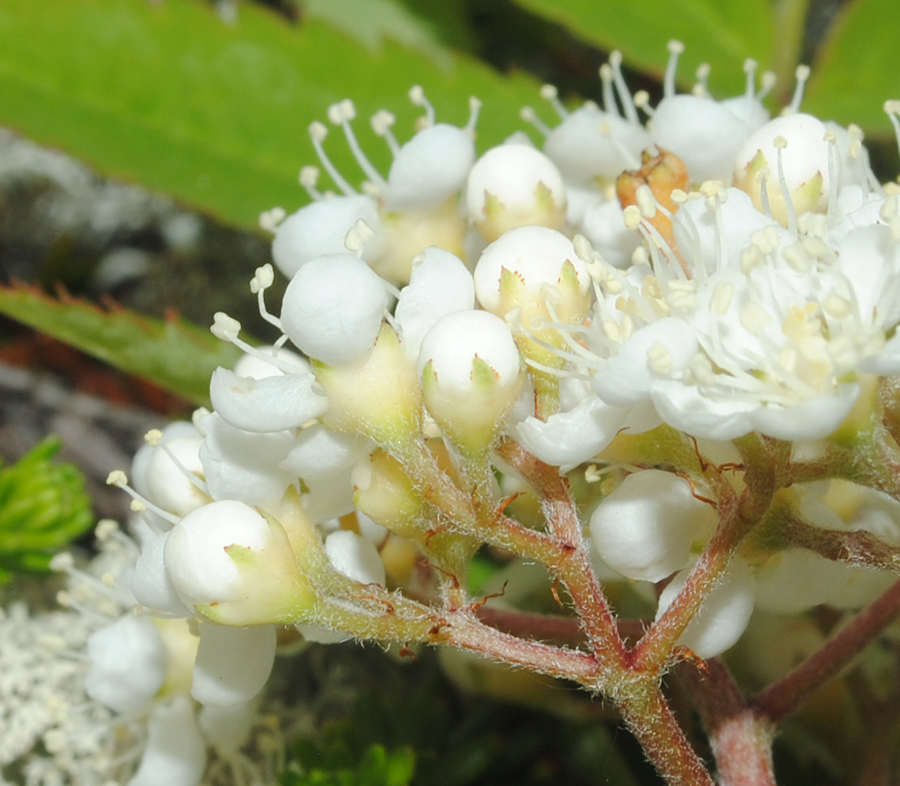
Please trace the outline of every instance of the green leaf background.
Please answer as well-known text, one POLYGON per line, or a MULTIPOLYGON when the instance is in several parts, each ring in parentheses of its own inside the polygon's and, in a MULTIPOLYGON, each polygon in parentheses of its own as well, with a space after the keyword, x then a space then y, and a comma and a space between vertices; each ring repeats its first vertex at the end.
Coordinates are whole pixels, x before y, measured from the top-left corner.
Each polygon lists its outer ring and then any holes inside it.
POLYGON ((217 339, 207 330, 203 330, 175 318, 165 321, 153 319, 115 308, 105 310, 85 301, 69 298, 53 299, 34 289, 23 286, 0 287, 0 312, 127 372, 143 377, 197 404, 209 404, 208 387, 210 374, 219 365, 231 367, 241 353, 232 345, 217 339))
MULTIPOLYGON (((467 97, 477 94, 486 104, 478 142, 485 147, 500 141, 519 125, 517 110, 535 96, 535 81, 519 74, 506 79, 469 57, 441 53, 437 60, 387 40, 373 51, 314 18, 297 27, 253 4, 241 4, 238 24, 224 25, 209 5, 198 0, 170 0, 157 4, 135 0, 42 0, 40 14, 31 0, 3 0, 0 15, 0 121, 45 144, 61 147, 107 174, 120 176, 166 193, 229 222, 253 228, 261 211, 277 204, 294 210, 308 199, 295 180, 301 165, 316 162, 305 130, 314 118, 324 119, 328 105, 350 96, 357 103, 359 137, 375 163, 383 168, 389 160, 386 144, 369 132, 367 118, 380 108, 388 108, 398 116, 397 133, 401 140, 412 133, 413 119, 422 113, 404 99, 410 85, 421 82, 443 121, 462 123, 468 116, 467 97)), ((326 141, 328 153, 353 182, 363 179, 338 132, 326 141)))

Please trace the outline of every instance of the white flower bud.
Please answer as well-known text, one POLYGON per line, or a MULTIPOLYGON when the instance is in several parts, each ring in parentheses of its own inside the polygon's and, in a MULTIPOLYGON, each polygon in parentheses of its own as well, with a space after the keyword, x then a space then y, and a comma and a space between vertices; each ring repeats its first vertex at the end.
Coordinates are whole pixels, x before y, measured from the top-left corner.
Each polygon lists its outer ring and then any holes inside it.
POLYGON ((469 176, 466 193, 467 208, 471 219, 485 238, 491 242, 513 227, 538 225, 560 230, 564 224, 566 199, 562 176, 554 163, 547 156, 530 146, 518 144, 506 144, 491 149, 477 161, 469 176))
POLYGON ((465 397, 478 382, 473 373, 472 363, 478 357, 490 367, 494 379, 500 388, 515 387, 521 368, 521 359, 507 324, 496 316, 484 311, 460 311, 446 315, 436 322, 423 339, 418 362, 418 372, 421 377, 427 364, 431 363, 439 388, 450 396, 465 397))
POLYGON ((461 445, 474 449, 484 448, 492 442, 504 419, 516 401, 523 382, 523 366, 518 349, 506 322, 485 311, 461 311, 446 315, 436 322, 423 339, 419 356, 418 371, 422 383, 426 406, 439 425, 461 445))
POLYGON ((237 752, 248 740, 258 717, 258 709, 257 702, 250 701, 223 707, 219 706, 205 705, 200 708, 197 719, 199 727, 208 743, 230 752, 237 752))
POLYGON ((227 422, 236 428, 253 433, 275 432, 297 427, 323 414, 328 409, 328 399, 316 390, 314 373, 299 367, 296 373, 275 375, 259 379, 241 376, 221 366, 214 371, 210 381, 210 398, 216 412, 227 422))
POLYGON ((200 626, 200 641, 194 666, 191 693, 192 697, 203 704, 224 707, 240 704, 250 700, 262 690, 269 677, 274 661, 277 639, 275 627, 271 625, 260 625, 252 627, 234 627, 205 622, 200 626))
POLYGON ((272 245, 273 260, 281 272, 288 277, 293 277, 300 268, 310 261, 320 256, 330 254, 340 254, 346 251, 344 243, 347 233, 360 218, 375 229, 380 224, 376 202, 370 196, 352 195, 327 198, 307 205, 291 215, 278 225, 272 245))
POLYGON ((689 561, 693 546, 710 534, 717 520, 716 513, 710 506, 694 497, 687 481, 668 472, 650 469, 629 475, 596 509, 591 517, 590 530, 594 544, 602 560, 612 569, 631 579, 657 582, 683 568, 689 561))
MULTIPOLYGON (((272 363, 268 363, 257 354, 243 354, 235 363, 233 367, 234 373, 241 377, 259 379, 282 375, 284 372, 272 363)), ((292 366, 308 370, 310 369, 308 361, 298 354, 284 347, 278 347, 277 352, 278 359, 287 362, 292 366)), ((261 346, 256 348, 257 353, 274 357, 276 353, 274 346, 261 346)))
POLYGON ((202 477, 203 469, 199 457, 199 453, 203 440, 197 435, 164 441, 166 451, 159 447, 153 449, 146 470, 146 496, 149 501, 178 516, 183 516, 209 501, 208 497, 186 477, 184 470, 202 477), (177 466, 167 451, 170 451, 181 465, 177 466))
POLYGON ((349 530, 339 530, 328 535, 324 545, 326 553, 333 567, 344 576, 364 584, 385 584, 385 568, 376 548, 372 542, 349 530))
POLYGON ((94 700, 119 713, 139 712, 144 709, 163 686, 166 672, 166 649, 152 621, 145 617, 135 617, 128 614, 95 632, 87 639, 87 651, 90 664, 85 680, 85 692, 94 700))
POLYGON ((737 154, 734 166, 734 184, 751 196, 757 209, 766 212, 763 204, 761 180, 765 183, 765 190, 771 215, 785 226, 789 226, 791 214, 795 217, 807 211, 825 212, 833 191, 837 189, 840 179, 840 156, 825 139, 827 128, 820 120, 808 114, 798 113, 773 119, 752 134, 737 154), (831 183, 832 174, 836 182, 831 183))
POLYGON ((470 129, 439 123, 422 130, 400 148, 393 161, 388 176, 387 209, 393 211, 423 210, 448 200, 462 189, 475 159, 475 149, 470 129))
POLYGON ((708 98, 685 94, 667 97, 662 100, 654 111, 651 127, 651 136, 653 143, 677 156, 685 163, 691 182, 698 183, 708 180, 730 181, 736 156, 754 128, 733 114, 726 105, 708 98))
POLYGON ((568 263, 574 271, 577 287, 576 295, 586 296, 590 285, 590 278, 585 264, 577 255, 571 240, 560 232, 541 226, 526 226, 510 230, 486 248, 479 259, 474 272, 476 297, 483 308, 502 317, 525 298, 535 301, 539 301, 542 285, 557 286, 561 284, 564 266, 568 263), (522 294, 512 293, 515 304, 506 303, 511 297, 504 297, 504 284, 502 280, 504 271, 511 273, 521 282, 522 294))
POLYGON ((232 545, 242 546, 255 551, 263 551, 269 543, 269 524, 256 510, 241 502, 226 500, 207 505, 191 513, 175 526, 169 534, 165 547, 165 562, 167 571, 180 598, 188 606, 207 605, 238 599, 250 592, 238 567, 225 550, 232 545))
POLYGON ((474 308, 474 282, 471 274, 459 258, 448 252, 436 247, 429 247, 413 261, 409 285, 402 289, 395 312, 395 318, 399 327, 404 351, 414 363, 417 359, 422 338, 436 321, 445 314, 474 308))
POLYGON ((851 568, 845 564, 831 561, 814 552, 800 548, 790 548, 774 555, 756 571, 756 597, 759 607, 766 610, 787 613, 795 613, 829 601, 830 597, 839 597, 841 588, 849 581, 851 568))
MULTIPOLYGON (((704 599, 701 608, 677 642, 690 649, 704 659, 717 656, 735 644, 746 628, 754 608, 754 577, 749 567, 743 560, 734 559, 720 580, 704 599)), ((660 618, 684 586, 691 570, 684 570, 677 574, 660 595, 656 619, 660 618)))
POLYGON ((546 153, 560 169, 568 183, 592 184, 598 179, 613 179, 626 169, 638 168, 642 151, 650 145, 650 137, 640 125, 601 110, 596 105, 585 105, 572 112, 548 134, 544 147, 546 153))
POLYGON ((148 723, 147 744, 138 769, 134 776, 128 781, 127 786, 198 786, 206 767, 206 744, 197 726, 191 701, 185 696, 175 696, 168 705, 159 704, 154 707, 148 723))
POLYGON ((389 299, 383 280, 362 261, 351 253, 324 255, 308 262, 291 280, 284 295, 281 317, 283 329, 291 339, 304 353, 329 365, 347 364, 364 356, 375 343, 389 299))

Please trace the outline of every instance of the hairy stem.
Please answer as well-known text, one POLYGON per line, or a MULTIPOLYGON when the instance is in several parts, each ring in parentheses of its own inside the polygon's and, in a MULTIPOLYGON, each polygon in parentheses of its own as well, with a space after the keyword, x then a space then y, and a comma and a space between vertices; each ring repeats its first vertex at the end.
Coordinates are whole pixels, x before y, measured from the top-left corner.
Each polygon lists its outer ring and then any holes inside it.
POLYGON ((643 748, 648 758, 668 784, 683 786, 714 786, 714 781, 699 757, 690 745, 674 716, 658 684, 633 683, 626 688, 627 693, 616 704, 625 721, 643 748))
POLYGON ((548 567, 565 585, 581 620, 593 652, 603 666, 621 674, 626 660, 626 651, 617 629, 615 620, 590 561, 589 551, 584 539, 581 522, 568 490, 567 480, 559 474, 559 470, 541 462, 516 443, 509 439, 501 441, 498 450, 503 458, 523 474, 535 487, 542 499, 549 529, 565 553, 564 559, 548 567))
POLYGON ((707 734, 717 763, 718 778, 722 786, 775 786, 771 747, 773 734, 769 726, 754 715, 724 664, 719 659, 711 659, 698 668, 694 664, 686 663, 679 667, 678 676, 686 682, 707 734))

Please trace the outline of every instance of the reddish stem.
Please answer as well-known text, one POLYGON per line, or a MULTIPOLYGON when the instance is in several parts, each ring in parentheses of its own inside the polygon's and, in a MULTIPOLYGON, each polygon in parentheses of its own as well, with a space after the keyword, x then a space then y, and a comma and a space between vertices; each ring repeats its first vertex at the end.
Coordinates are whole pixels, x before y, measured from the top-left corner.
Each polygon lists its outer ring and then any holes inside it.
POLYGON ((547 567, 564 582, 581 620, 592 650, 603 670, 614 672, 621 677, 627 657, 627 652, 618 631, 615 620, 592 566, 578 513, 569 493, 567 480, 560 475, 558 468, 543 463, 512 440, 503 439, 498 446, 499 453, 532 483, 543 501, 545 516, 551 533, 560 544, 566 556, 556 564, 551 564, 547 567))
POLYGON ((829 560, 842 562, 861 567, 900 571, 900 548, 886 543, 870 532, 862 530, 844 532, 816 527, 794 517, 784 522, 779 534, 784 540, 786 544, 814 551, 829 560))
POLYGON ((697 667, 689 663, 678 669, 678 674, 687 684, 709 739, 717 764, 719 782, 724 786, 775 786, 775 782, 771 752, 772 732, 769 726, 754 715, 724 664, 719 659, 712 659, 697 667))
MULTIPOLYGON (((583 646, 587 643, 583 628, 578 618, 555 615, 524 612, 519 610, 482 606, 476 609, 476 615, 483 623, 506 633, 520 637, 552 642, 560 645, 583 646)), ((645 621, 638 619, 616 619, 619 634, 625 639, 637 640, 644 632, 645 621)))

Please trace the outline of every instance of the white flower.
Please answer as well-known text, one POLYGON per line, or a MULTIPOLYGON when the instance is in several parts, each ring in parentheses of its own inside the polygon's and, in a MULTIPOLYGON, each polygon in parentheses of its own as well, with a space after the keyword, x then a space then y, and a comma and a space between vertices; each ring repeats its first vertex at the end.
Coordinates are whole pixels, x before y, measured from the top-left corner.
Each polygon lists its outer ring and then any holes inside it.
POLYGON ((652 112, 650 128, 652 142, 659 147, 677 155, 686 165, 691 181, 698 183, 708 180, 728 181, 734 166, 735 157, 748 137, 768 119, 768 114, 753 92, 755 63, 748 64, 748 82, 746 95, 719 103, 708 96, 702 86, 697 94, 676 94, 674 82, 678 56, 683 50, 681 42, 673 41, 669 43, 670 59, 665 78, 665 96, 652 112))
POLYGON ((458 257, 439 248, 429 247, 413 260, 409 284, 401 290, 395 312, 395 318, 403 343, 404 351, 412 362, 416 362, 423 337, 441 316, 455 311, 470 310, 475 306, 475 291, 472 275, 458 257))
POLYGON ((686 567, 696 543, 702 543, 710 535, 717 519, 715 511, 707 504, 695 498, 687 481, 670 473, 659 470, 644 470, 627 476, 618 488, 602 501, 591 516, 590 530, 593 543, 604 563, 627 578, 657 582, 686 567))
MULTIPOLYGON (((745 631, 754 608, 754 576, 744 560, 734 559, 715 586, 704 599, 702 606, 678 640, 678 644, 687 647, 700 657, 705 659, 717 656, 734 645, 745 631)), ((674 600, 686 583, 691 570, 683 570, 677 574, 661 593, 656 616, 657 621, 674 600)))
POLYGON ((281 323, 284 331, 305 354, 330 365, 340 365, 359 360, 375 343, 388 302, 388 294, 384 283, 372 269, 357 257, 349 253, 322 256, 310 261, 295 274, 285 292, 281 314, 281 323))
POLYGON ((90 661, 90 667, 85 677, 85 690, 90 697, 116 712, 125 713, 141 711, 146 708, 162 686, 165 678, 167 655, 165 647, 152 621, 145 617, 137 618, 131 615, 126 615, 93 633, 87 640, 87 650, 90 661))

